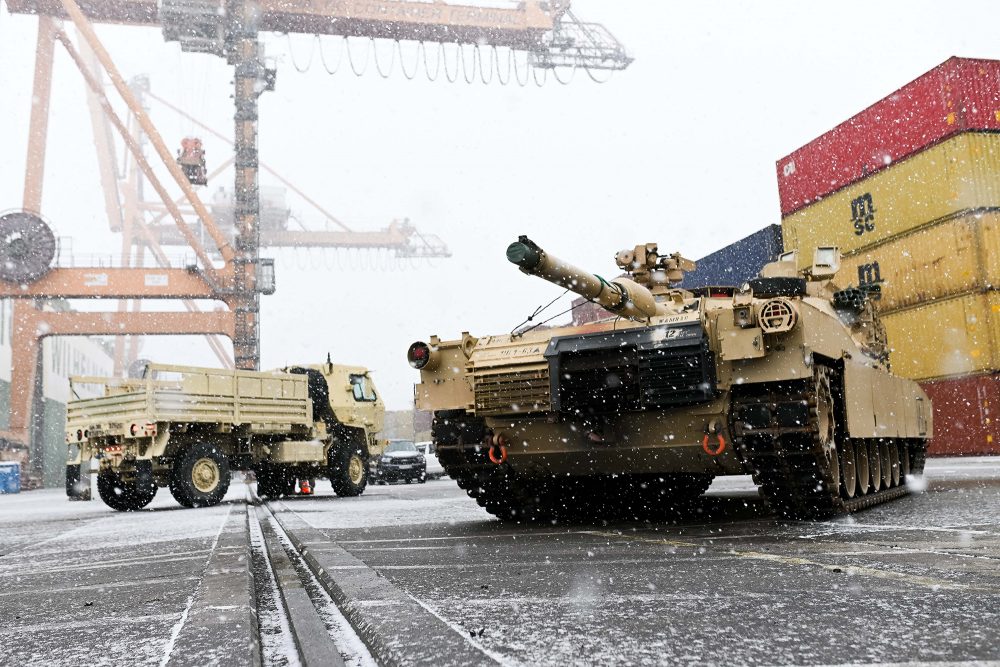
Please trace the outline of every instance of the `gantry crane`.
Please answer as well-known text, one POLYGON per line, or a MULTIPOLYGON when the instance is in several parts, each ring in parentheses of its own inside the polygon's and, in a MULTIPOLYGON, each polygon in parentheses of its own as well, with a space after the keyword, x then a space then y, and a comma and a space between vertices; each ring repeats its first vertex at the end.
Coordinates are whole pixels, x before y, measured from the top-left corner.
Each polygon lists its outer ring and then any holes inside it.
MULTIPOLYGON (((170 213, 162 202, 147 201, 144 195, 144 178, 135 161, 127 156, 122 168, 118 166, 110 121, 101 110, 95 93, 88 95, 110 230, 122 234, 121 266, 141 266, 147 249, 160 267, 169 265, 162 246, 187 246, 186 241, 176 226, 166 221, 170 213)), ((299 221, 300 229, 289 229, 290 209, 261 198, 260 247, 306 247, 334 249, 376 249, 391 252, 395 257, 424 259, 450 257, 448 246, 435 235, 419 232, 407 219, 392 221, 384 230, 360 231, 349 227, 286 178, 261 161, 260 168, 312 206, 338 229, 310 230, 299 221)), ((149 78, 141 75, 130 80, 129 85, 143 106, 152 100, 226 143, 232 141, 167 100, 151 92, 149 78)), ((220 231, 230 240, 234 240, 233 209, 230 193, 216 192, 208 206, 220 231)), ((115 373, 120 374, 137 358, 137 339, 118 337, 115 342, 115 373)), ((181 198, 174 202, 198 238, 204 237, 204 228, 193 208, 181 198)), ((210 348, 224 367, 234 367, 229 354, 215 335, 207 335, 210 348)), ((230 157, 214 168, 206 180, 214 183, 219 175, 234 164, 230 157)), ((120 301, 119 312, 139 310, 139 302, 120 301)), ((99 67, 88 60, 93 76, 102 79, 99 67)), ((185 300, 184 305, 191 312, 199 311, 195 301, 185 300)))
MULTIPOLYGON (((258 97, 275 86, 276 70, 265 62, 259 37, 260 31, 499 46, 526 52, 536 68, 584 65, 589 69, 624 69, 631 61, 621 46, 601 25, 578 22, 566 0, 524 0, 503 8, 454 4, 442 1, 292 0, 88 0, 82 7, 74 0, 5 0, 11 13, 39 15, 39 24, 23 210, 0 221, 0 246, 7 242, 7 229, 41 249, 48 230, 40 211, 54 44, 62 43, 172 218, 179 233, 196 254, 199 264, 183 268, 51 269, 26 282, 0 277, 0 298, 20 299, 16 304, 10 430, 6 435, 26 443, 40 334, 180 333, 195 328, 232 337, 236 367, 255 368, 259 365, 259 295, 273 289, 273 265, 259 256, 261 240, 257 137, 258 97), (166 41, 178 41, 183 51, 222 55, 234 69, 234 195, 232 206, 236 238, 231 242, 219 231, 210 212, 196 194, 94 32, 91 22, 160 27, 166 41), (60 27, 62 19, 69 19, 96 58, 197 216, 225 264, 216 268, 178 206, 159 182, 126 123, 119 118, 79 52, 60 27), (59 313, 69 317, 57 322, 55 316, 30 312, 29 299, 58 297, 72 298, 155 299, 222 299, 231 310, 224 313, 59 313), (29 332, 30 323, 40 327, 29 332)), ((35 267, 51 263, 52 256, 32 251, 18 258, 35 267)), ((136 231, 150 241, 157 241, 149 227, 141 223, 136 231)))

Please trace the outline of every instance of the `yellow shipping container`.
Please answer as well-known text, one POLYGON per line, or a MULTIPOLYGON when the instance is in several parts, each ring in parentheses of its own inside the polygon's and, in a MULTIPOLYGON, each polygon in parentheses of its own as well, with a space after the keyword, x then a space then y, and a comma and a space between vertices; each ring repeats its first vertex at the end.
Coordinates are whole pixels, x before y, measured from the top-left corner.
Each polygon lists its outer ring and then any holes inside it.
POLYGON ((997 346, 1000 321, 1000 292, 988 292, 939 301, 883 316, 891 350, 890 360, 894 372, 910 379, 921 380, 965 375, 998 369, 999 356, 997 346))
POLYGON ((976 290, 983 290, 1000 285, 1000 212, 969 213, 921 228, 843 257, 837 283, 842 286, 882 281, 882 295, 880 310, 884 313, 976 290))
POLYGON ((953 216, 959 212, 1000 206, 1000 134, 968 132, 954 137, 870 176, 784 218, 782 224, 785 250, 802 249, 800 260, 804 265, 811 258, 813 247, 836 244, 843 252, 853 252, 935 221, 953 216))

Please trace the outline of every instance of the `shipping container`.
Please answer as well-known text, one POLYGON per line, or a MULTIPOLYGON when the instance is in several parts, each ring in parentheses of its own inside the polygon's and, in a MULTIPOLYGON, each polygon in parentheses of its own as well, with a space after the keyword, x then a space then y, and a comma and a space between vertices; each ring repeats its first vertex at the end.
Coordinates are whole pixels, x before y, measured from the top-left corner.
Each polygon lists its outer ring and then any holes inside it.
POLYGON ((965 132, 844 189, 783 219, 782 224, 786 249, 800 249, 800 264, 808 263, 815 246, 837 245, 843 253, 851 253, 915 229, 966 211, 1000 208, 1000 134, 965 132))
POLYGON ((839 189, 877 172, 952 135, 969 130, 1000 130, 1000 61, 958 58, 953 57, 870 107, 777 162, 777 175, 782 216, 786 216, 839 189))
POLYGON ((995 373, 960 378, 921 383, 922 387, 931 399, 934 412, 934 435, 929 446, 928 454, 939 456, 968 455, 1000 455, 1000 378, 995 373))
POLYGON ((894 238, 869 248, 846 255, 841 259, 841 269, 836 282, 841 286, 881 283, 880 311, 885 314, 904 308, 969 292, 1000 287, 1000 212, 992 211, 963 214, 894 238))
POLYGON ((782 234, 780 225, 770 225, 740 240, 697 260, 695 270, 686 274, 680 286, 687 289, 710 286, 738 286, 758 275, 764 265, 775 260, 783 248, 782 234))
POLYGON ((997 346, 1000 317, 1000 292, 971 294, 930 303, 882 316, 891 349, 890 359, 893 371, 897 374, 915 380, 930 380, 974 374, 1000 369, 1000 356, 997 346))

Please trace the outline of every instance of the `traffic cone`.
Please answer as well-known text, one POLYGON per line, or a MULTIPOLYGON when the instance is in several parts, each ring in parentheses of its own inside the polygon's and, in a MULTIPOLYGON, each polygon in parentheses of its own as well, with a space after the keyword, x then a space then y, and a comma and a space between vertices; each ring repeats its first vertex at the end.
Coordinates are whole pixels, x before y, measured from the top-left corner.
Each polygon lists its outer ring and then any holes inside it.
POLYGON ((304 479, 300 481, 300 491, 302 495, 313 495, 312 486, 310 480, 304 479))

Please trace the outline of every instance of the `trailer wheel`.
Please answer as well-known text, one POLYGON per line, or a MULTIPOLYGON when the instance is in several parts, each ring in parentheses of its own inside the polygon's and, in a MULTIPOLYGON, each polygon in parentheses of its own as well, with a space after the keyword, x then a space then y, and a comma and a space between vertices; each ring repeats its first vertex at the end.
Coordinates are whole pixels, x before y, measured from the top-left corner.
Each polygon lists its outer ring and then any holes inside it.
MULTIPOLYGON (((151 470, 146 474, 146 466, 138 466, 135 481, 129 482, 124 481, 120 473, 110 470, 101 471, 98 475, 97 485, 99 495, 106 505, 115 510, 124 512, 140 510, 148 505, 155 496, 157 488, 152 481, 151 470)), ((140 463, 149 464, 149 461, 140 463)))
POLYGON ((368 484, 368 459, 365 445, 337 443, 328 452, 328 473, 333 489, 338 496, 348 497, 361 495, 368 484))
POLYGON ((228 490, 231 479, 231 474, 228 458, 216 447, 207 443, 199 443, 186 450, 174 460, 169 486, 171 493, 178 503, 185 507, 204 507, 218 505, 228 490))

